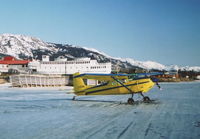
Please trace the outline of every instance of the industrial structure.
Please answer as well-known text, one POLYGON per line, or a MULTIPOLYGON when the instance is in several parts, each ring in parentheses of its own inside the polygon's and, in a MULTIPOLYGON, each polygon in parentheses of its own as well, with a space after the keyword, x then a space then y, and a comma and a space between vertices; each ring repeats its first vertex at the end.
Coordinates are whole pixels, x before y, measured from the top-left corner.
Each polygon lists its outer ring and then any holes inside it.
POLYGON ((69 84, 69 76, 53 75, 47 75, 49 76, 43 75, 33 75, 25 74, 21 74, 19 75, 11 75, 10 77, 10 81, 13 87, 52 87, 65 86, 69 84))

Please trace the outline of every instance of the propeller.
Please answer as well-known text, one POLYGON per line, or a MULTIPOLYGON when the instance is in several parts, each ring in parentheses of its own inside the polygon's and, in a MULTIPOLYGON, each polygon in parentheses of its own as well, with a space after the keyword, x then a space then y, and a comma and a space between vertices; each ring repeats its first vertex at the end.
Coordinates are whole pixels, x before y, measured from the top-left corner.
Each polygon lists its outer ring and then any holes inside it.
POLYGON ((156 83, 157 86, 161 91, 162 89, 158 82, 160 80, 158 78, 152 77, 151 76, 151 80, 156 83))

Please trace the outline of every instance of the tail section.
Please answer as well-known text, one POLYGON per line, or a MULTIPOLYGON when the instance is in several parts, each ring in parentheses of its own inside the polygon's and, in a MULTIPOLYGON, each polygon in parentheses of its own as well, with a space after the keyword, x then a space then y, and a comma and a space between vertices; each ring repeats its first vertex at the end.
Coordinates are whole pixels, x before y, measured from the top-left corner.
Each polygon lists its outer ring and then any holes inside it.
POLYGON ((78 94, 76 93, 83 91, 84 90, 86 86, 83 80, 79 75, 81 74, 77 72, 78 73, 73 74, 73 81, 74 91, 76 92, 74 92, 77 96, 78 94))

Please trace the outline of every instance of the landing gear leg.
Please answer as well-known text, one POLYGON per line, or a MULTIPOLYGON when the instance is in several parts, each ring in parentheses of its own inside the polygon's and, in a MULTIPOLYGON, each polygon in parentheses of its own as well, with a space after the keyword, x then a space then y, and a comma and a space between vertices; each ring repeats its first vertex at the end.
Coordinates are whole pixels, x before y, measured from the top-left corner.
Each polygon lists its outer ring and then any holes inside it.
POLYGON ((145 96, 141 93, 140 93, 143 98, 143 101, 146 102, 150 101, 150 98, 147 96, 145 96))
POLYGON ((159 86, 158 82, 156 82, 157 87, 161 90, 162 90, 160 84, 159 86))
POLYGON ((75 97, 77 96, 73 96, 72 100, 75 100, 75 97))
POLYGON ((133 94, 132 92, 132 97, 127 100, 127 103, 132 105, 134 103, 133 94))

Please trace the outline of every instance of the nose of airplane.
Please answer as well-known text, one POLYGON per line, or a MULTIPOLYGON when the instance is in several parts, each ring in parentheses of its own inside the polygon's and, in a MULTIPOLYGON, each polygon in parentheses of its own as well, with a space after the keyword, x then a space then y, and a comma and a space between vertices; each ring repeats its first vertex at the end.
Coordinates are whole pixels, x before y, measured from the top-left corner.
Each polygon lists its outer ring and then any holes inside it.
POLYGON ((158 78, 152 77, 151 76, 151 80, 154 82, 158 82, 160 80, 158 78))

